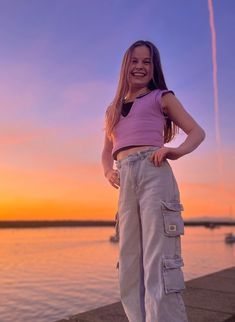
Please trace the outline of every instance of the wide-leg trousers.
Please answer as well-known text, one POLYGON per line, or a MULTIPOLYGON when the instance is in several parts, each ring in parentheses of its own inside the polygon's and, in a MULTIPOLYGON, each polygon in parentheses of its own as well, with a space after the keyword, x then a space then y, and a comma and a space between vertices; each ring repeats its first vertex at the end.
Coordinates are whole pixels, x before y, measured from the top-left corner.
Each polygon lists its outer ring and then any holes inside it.
POLYGON ((164 161, 160 167, 156 167, 149 159, 150 155, 158 148, 147 148, 149 149, 129 155, 116 163, 120 176, 120 191, 118 208, 120 236, 119 253, 119 269, 120 297, 126 314, 130 322, 188 322, 181 292, 184 288, 184 277, 181 269, 183 262, 181 255, 181 242, 180 237, 184 232, 184 225, 181 215, 182 206, 180 202, 179 190, 171 168, 168 162, 164 161))

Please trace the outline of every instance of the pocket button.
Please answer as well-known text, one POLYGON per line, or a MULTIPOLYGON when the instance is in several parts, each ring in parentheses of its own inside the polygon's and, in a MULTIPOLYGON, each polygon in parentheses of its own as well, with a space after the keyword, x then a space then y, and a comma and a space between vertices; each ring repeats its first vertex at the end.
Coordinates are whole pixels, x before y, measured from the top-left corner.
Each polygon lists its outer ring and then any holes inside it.
POLYGON ((171 232, 175 232, 177 229, 176 225, 169 225, 169 231, 171 232))

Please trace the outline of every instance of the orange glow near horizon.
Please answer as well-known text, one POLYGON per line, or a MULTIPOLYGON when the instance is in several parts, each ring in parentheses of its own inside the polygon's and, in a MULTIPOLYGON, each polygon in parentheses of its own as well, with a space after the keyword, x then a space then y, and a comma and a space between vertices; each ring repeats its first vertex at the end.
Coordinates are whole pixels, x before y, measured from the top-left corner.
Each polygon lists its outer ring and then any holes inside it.
MULTIPOLYGON (((19 171, 6 168, 0 171, 1 178, 0 189, 1 196, 0 205, 0 209, 1 213, 0 220, 61 220, 65 219, 96 220, 113 220, 117 211, 118 191, 110 186, 103 176, 101 164, 88 165, 84 164, 78 164, 76 169, 62 166, 60 170, 56 169, 48 171, 19 171)), ((235 206, 234 201, 235 190, 233 185, 234 179, 228 168, 225 178, 226 182, 226 190, 221 190, 219 179, 214 176, 215 171, 208 160, 212 160, 212 156, 203 158, 189 156, 182 159, 176 163, 171 162, 181 191, 181 201, 186 209, 183 213, 184 219, 204 216, 221 217, 229 217, 235 206), (188 162, 188 158, 192 158, 194 162, 188 162)))

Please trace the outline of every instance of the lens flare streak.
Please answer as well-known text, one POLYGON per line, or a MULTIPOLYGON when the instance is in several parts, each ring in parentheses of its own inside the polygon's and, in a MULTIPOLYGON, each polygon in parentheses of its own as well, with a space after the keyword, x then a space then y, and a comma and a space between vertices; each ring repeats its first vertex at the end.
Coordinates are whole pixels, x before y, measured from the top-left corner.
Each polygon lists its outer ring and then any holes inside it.
MULTIPOLYGON (((222 148, 222 144, 220 128, 219 111, 218 87, 217 70, 217 62, 216 41, 216 34, 214 18, 213 1, 214 0, 208 0, 209 18, 212 42, 212 56, 213 78, 213 84, 214 106, 214 117, 215 131, 217 150, 218 156, 219 170, 221 178, 222 179, 223 178, 223 165, 222 148)), ((222 182, 222 186, 224 189, 223 181, 223 179, 222 182)))
POLYGON ((215 121, 216 141, 217 145, 221 148, 221 138, 219 122, 219 110, 218 95, 218 91, 217 70, 217 62, 216 55, 217 57, 216 48, 216 35, 214 19, 214 15, 213 4, 212 0, 208 0, 209 16, 210 22, 210 26, 212 41, 212 55, 213 75, 213 81, 214 99, 214 103, 215 121))

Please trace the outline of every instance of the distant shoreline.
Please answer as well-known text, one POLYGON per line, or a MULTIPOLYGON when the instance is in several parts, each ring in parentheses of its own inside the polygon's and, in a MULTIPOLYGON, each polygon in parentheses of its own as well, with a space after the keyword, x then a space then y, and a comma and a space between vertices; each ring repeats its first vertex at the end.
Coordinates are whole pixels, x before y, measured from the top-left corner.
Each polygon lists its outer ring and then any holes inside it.
MULTIPOLYGON (((0 221, 0 229, 13 228, 32 228, 67 227, 115 227, 115 221, 101 220, 51 220, 45 221, 47 220, 33 221, 25 221, 21 220, 19 221, 0 221)), ((222 226, 235 226, 235 221, 229 221, 223 220, 219 221, 211 220, 198 221, 194 220, 186 220, 184 222, 185 226, 204 226, 211 229, 216 228, 222 226)))
POLYGON ((44 220, 35 221, 21 220, 19 221, 0 221, 0 229, 7 228, 36 228, 57 227, 98 227, 115 226, 115 222, 114 221, 92 220, 44 220))

